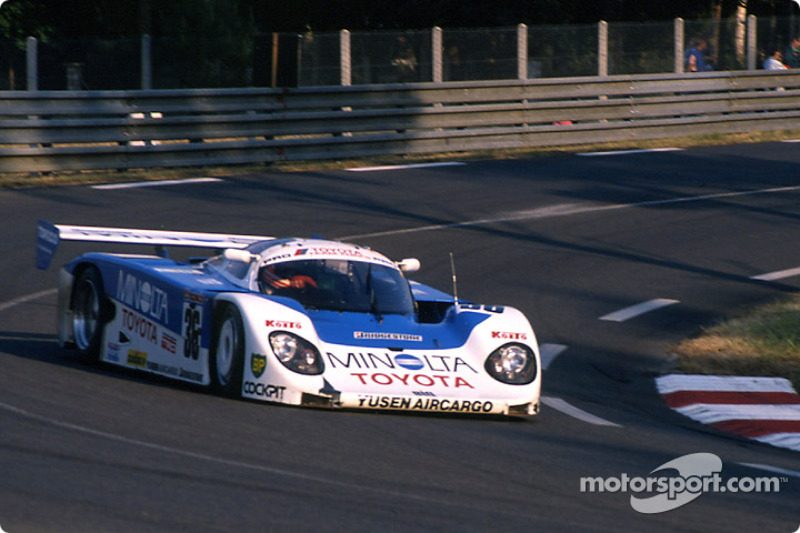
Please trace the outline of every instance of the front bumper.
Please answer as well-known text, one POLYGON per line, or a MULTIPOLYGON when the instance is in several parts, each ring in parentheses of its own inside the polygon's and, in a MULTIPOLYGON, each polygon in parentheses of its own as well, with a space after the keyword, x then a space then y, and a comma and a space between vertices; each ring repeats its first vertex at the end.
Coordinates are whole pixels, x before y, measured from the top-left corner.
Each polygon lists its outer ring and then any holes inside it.
POLYGON ((353 409, 399 411, 458 414, 474 414, 517 416, 531 416, 539 413, 539 402, 535 401, 518 404, 512 403, 508 400, 486 399, 470 399, 458 397, 412 396, 385 394, 341 393, 336 396, 328 398, 321 396, 304 394, 302 404, 308 406, 353 409))

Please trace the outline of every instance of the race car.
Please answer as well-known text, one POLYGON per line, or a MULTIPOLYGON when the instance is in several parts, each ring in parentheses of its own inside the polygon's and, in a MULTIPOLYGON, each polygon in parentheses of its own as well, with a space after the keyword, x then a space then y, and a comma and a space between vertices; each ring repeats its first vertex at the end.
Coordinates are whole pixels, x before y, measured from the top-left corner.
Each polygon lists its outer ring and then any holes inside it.
POLYGON ((541 384, 540 356, 535 334, 524 314, 512 307, 476 304, 405 278, 421 266, 416 258, 393 261, 368 247, 332 240, 59 225, 40 220, 37 230, 37 267, 47 269, 61 240, 155 245, 154 256, 90 252, 69 261, 60 271, 58 286, 58 344, 76 350, 82 357, 198 384, 228 396, 295 405, 334 408, 528 416, 539 412, 541 384), (212 249, 215 255, 181 261, 170 258, 166 249, 178 246, 212 249))

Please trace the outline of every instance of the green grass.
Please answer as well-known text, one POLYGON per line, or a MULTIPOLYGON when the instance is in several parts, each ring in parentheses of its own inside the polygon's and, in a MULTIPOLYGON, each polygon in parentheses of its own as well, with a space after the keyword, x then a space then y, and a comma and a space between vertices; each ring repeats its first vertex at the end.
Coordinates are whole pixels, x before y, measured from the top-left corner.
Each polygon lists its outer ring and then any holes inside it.
POLYGON ((678 358, 677 369, 681 372, 735 375, 772 376, 786 377, 791 380, 796 390, 800 391, 800 294, 788 299, 754 308, 743 315, 706 329, 696 338, 684 340, 674 350, 678 358))

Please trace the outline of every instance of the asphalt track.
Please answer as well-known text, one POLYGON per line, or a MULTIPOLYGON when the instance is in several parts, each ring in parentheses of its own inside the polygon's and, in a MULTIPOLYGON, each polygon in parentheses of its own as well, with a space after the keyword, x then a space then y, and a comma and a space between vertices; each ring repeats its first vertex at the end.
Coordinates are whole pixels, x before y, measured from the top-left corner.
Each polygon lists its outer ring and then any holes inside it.
MULTIPOLYGON (((262 531, 266 530, 635 531, 795 531, 800 523, 800 461, 796 453, 722 435, 671 413, 656 395, 652 377, 669 368, 668 348, 677 340, 742 307, 797 290, 800 276, 761 282, 750 277, 800 266, 800 144, 775 143, 595 157, 565 156, 425 168, 291 173, 270 172, 182 185, 104 190, 81 186, 0 192, 2 258, 0 275, 0 526, 6 531, 262 531), (34 270, 34 232, 39 217, 61 223, 281 235, 348 237, 397 257, 419 256, 424 267, 416 278, 447 290, 450 281, 448 251, 456 255, 460 295, 478 301, 519 306, 529 317, 541 340, 558 354, 544 374, 544 392, 549 402, 536 420, 519 421, 304 410, 215 397, 197 389, 120 370, 81 364, 57 348, 54 337, 56 267, 45 273, 34 270), (641 514, 630 507, 631 492, 587 493, 580 490, 581 477, 644 476, 673 458, 702 451, 720 456, 725 479, 774 475, 763 468, 781 469, 779 493, 706 493, 685 506, 658 514, 641 514), (623 321, 599 320, 616 311, 655 299, 675 301, 623 321)), ((86 247, 67 243, 56 258, 63 262, 86 247)))

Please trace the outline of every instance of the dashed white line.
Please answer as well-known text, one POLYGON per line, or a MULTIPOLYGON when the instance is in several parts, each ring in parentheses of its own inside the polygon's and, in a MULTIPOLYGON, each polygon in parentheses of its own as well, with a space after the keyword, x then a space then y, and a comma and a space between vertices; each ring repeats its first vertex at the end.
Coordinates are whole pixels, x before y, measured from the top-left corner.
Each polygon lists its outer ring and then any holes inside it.
POLYGON ((91 188, 99 190, 108 190, 125 189, 166 186, 205 183, 218 182, 223 181, 219 178, 205 177, 201 177, 201 178, 166 180, 120 183, 97 185, 92 186, 91 188))
POLYGON ((641 149, 610 151, 588 152, 578 153, 576 155, 584 157, 609 156, 648 153, 683 151, 683 148, 671 147, 667 147, 663 148, 641 149))
POLYGON ((796 276, 800 275, 800 267, 793 268, 779 271, 777 271, 763 274, 751 277, 750 279, 762 281, 774 281, 796 276))
POLYGON ((568 348, 566 345, 548 343, 544 343, 539 346, 542 370, 546 370, 555 359, 559 355, 568 348))
POLYGON ((24 303, 51 295, 56 293, 58 289, 48 289, 20 297, 6 302, 0 303, 0 311, 4 311, 11 308, 24 303))
POLYGON ((569 416, 593 425, 613 427, 623 427, 617 424, 587 412, 570 404, 564 400, 558 397, 542 396, 541 402, 549 407, 569 416))
POLYGON ((463 162, 436 162, 432 163, 423 163, 400 165, 373 166, 369 167, 355 167, 344 169, 347 171, 354 172, 384 171, 428 168, 448 167, 457 166, 463 166, 467 164, 463 162))
POLYGON ((501 213, 494 217, 447 223, 435 224, 424 226, 350 235, 337 237, 341 240, 361 239, 431 231, 469 227, 509 222, 541 219, 616 210, 645 207, 662 206, 753 195, 800 191, 800 186, 784 186, 771 188, 730 192, 647 201, 625 204, 561 204, 505 213, 501 213))
POLYGON ((599 317, 599 320, 617 322, 623 322, 636 317, 655 310, 678 303, 678 300, 666 299, 659 298, 640 303, 599 317))

